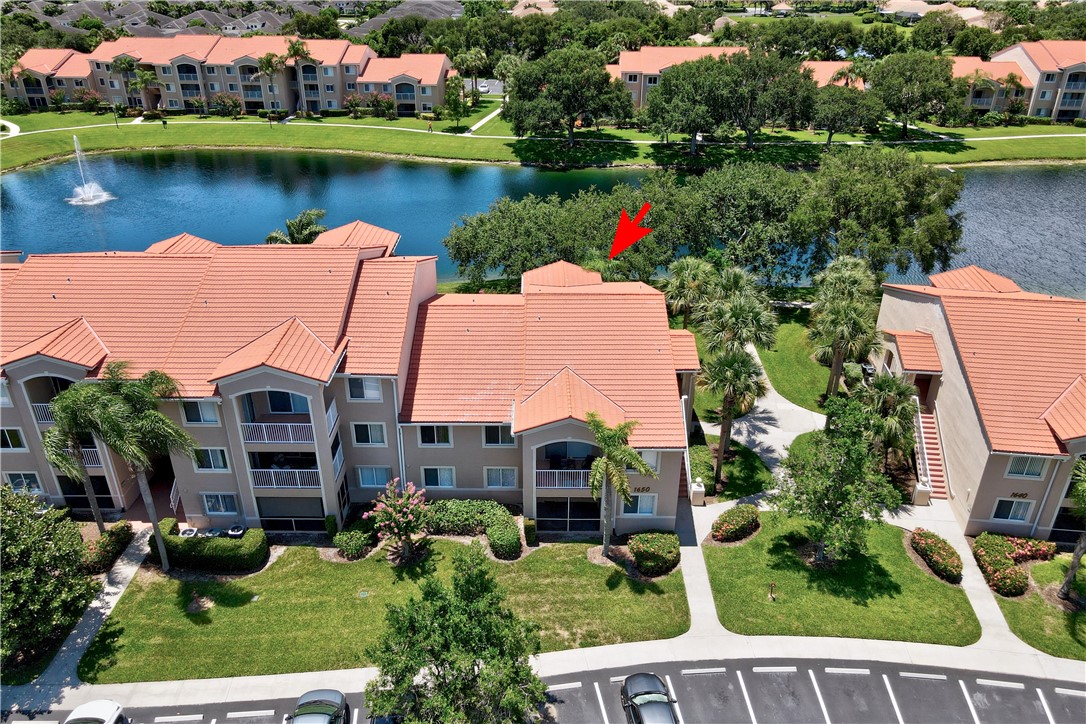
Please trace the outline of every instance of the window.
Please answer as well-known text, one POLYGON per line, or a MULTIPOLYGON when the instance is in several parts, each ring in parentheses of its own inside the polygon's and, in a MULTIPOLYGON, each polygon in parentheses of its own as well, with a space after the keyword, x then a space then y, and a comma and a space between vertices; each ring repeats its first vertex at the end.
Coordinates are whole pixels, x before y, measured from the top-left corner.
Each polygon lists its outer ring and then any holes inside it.
POLYGON ((451 467, 421 467, 423 482, 425 487, 454 487, 455 483, 455 468, 451 467))
POLYGON ((326 107, 329 109, 335 109, 337 106, 337 102, 334 100, 327 100, 326 103, 326 107))
POLYGON ((105 80, 104 78, 100 78, 98 79, 100 87, 101 86, 105 86, 105 80))
POLYGON ((1042 478, 1046 462, 1044 458, 1021 456, 1013 456, 1007 468, 1006 477, 1042 478))
POLYGON ((172 76, 172 70, 173 70, 171 66, 165 66, 161 68, 160 75, 165 76, 172 76))
POLYGON ((425 112, 432 111, 432 104, 428 103, 422 103, 421 111, 425 112))
POLYGON ((9 388, 7 380, 0 383, 0 406, 9 407, 13 404, 11 400, 9 388))
POLYGON ((354 377, 348 379, 348 395, 350 400, 356 400, 381 401, 381 382, 379 378, 373 377, 354 377))
POLYGON ((309 412, 309 406, 306 398, 298 394, 281 391, 268 391, 267 395, 269 406, 269 411, 274 414, 296 414, 309 412))
POLYGON ((269 108, 274 109, 281 109, 281 102, 276 100, 271 102, 270 101, 269 108))
POLYGON ((112 72, 112 68, 110 63, 109 65, 108 62, 105 66, 105 70, 108 72, 112 72))
POLYGON ((352 82, 348 82, 347 84, 346 82, 346 89, 349 91, 355 91, 357 86, 357 84, 352 82))
POLYGON ((275 84, 269 84, 268 87, 268 92, 274 94, 279 92, 278 90, 278 86, 275 84))
POLYGON ((117 89, 118 85, 116 81, 114 80, 109 80, 108 85, 110 89, 117 89))
POLYGON ((42 489, 36 473, 32 472, 14 472, 5 474, 5 478, 14 491, 18 493, 41 493, 42 489))
POLYGON ((98 70, 102 70, 102 66, 101 63, 97 62, 95 62, 95 69, 98 70))
POLYGON ((60 88, 66 87, 66 81, 62 79, 56 79, 55 81, 55 85, 60 88))
POLYGON ((335 69, 332 67, 323 67, 322 70, 324 77, 333 77, 335 73, 335 69))
POLYGON ((998 499, 993 513, 992 518, 998 520, 1006 520, 1023 522, 1027 520, 1033 501, 1004 499, 998 499))
POLYGON ((84 80, 80 79, 74 79, 73 83, 75 87, 85 87, 85 85, 84 80))
POLYGON ((372 90, 372 85, 368 83, 364 83, 363 86, 363 92, 371 92, 372 90))
POLYGON ((213 66, 210 66, 206 68, 206 73, 209 75, 217 75, 217 68, 213 66))
POLYGON ((25 450, 26 448, 22 435, 21 430, 17 428, 4 428, 0 430, 0 449, 9 450, 25 450))
POLYGON ((431 90, 433 90, 429 87, 423 86, 421 89, 421 95, 426 96, 432 95, 431 94, 431 90))
POLYGON ((517 485, 517 468, 513 467, 486 467, 484 470, 486 487, 491 488, 515 488, 517 485))
POLYGON ((659 451, 643 451, 639 453, 642 458, 650 467, 654 471, 658 471, 659 467, 659 451))
POLYGON ((1044 83, 1051 83, 1055 82, 1056 78, 1056 73, 1046 73, 1044 76, 1044 83))
POLYGON ((238 90, 238 84, 236 83, 228 83, 228 90, 232 92, 237 92, 238 90))
POLYGON ((384 488, 392 477, 391 468, 382 466, 356 466, 358 482, 360 487, 377 487, 384 488))
POLYGON ((184 413, 185 423, 192 425, 217 425, 219 422, 218 407, 216 403, 212 401, 186 401, 182 403, 184 413))
POLYGON ((235 74, 235 71, 233 67, 225 67, 225 73, 227 76, 231 76, 235 74))
POLYGON ((489 446, 515 446, 516 442, 511 432, 511 426, 507 425, 492 425, 484 427, 484 445, 489 446))
POLYGON ((650 76, 646 78, 646 84, 649 86, 657 86, 659 79, 657 76, 650 76))
POLYGON ((354 444, 358 446, 386 446, 385 427, 383 423, 356 423, 353 425, 354 435, 354 444))
POLYGON ((631 496, 631 501, 623 504, 623 516, 651 516, 655 514, 657 494, 641 494, 631 496))
POLYGON ((333 93, 335 92, 335 88, 334 84, 325 84, 324 88, 326 93, 333 93))
POLYGON ((440 425, 424 425, 419 427, 419 442, 420 446, 452 446, 451 431, 450 426, 440 425))
POLYGON ((629 74, 627 77, 627 82, 632 83, 636 83, 638 79, 638 78, 637 74, 629 74))
POLYGON ((179 102, 175 99, 168 99, 168 106, 169 108, 173 108, 175 109, 179 107, 179 102))
POLYGON ((170 93, 174 92, 174 85, 170 83, 166 83, 165 86, 165 91, 170 93))
POLYGON ((382 87, 382 91, 386 93, 392 92, 391 91, 391 85, 389 84, 383 84, 382 87))
POLYGON ((219 89, 219 84, 217 83, 213 82, 209 83, 209 91, 214 92, 218 91, 219 89))
POLYGON ((195 450, 194 459, 196 470, 201 471, 228 471, 229 467, 227 463, 226 453, 225 449, 219 448, 199 448, 195 450))
POLYGON ((238 511, 236 495, 224 493, 202 493, 205 511, 209 516, 214 515, 236 515, 238 511))
POLYGON ((1051 96, 1051 91, 1045 90, 1041 90, 1037 99, 1042 100, 1048 100, 1051 96))

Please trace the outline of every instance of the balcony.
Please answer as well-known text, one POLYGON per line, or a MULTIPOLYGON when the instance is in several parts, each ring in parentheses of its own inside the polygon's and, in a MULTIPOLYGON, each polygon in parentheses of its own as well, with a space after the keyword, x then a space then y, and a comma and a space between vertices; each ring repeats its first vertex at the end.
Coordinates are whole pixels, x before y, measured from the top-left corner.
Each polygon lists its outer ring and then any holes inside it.
POLYGON ((1086 90, 1086 81, 1077 81, 1073 82, 1069 82, 1065 84, 1065 90, 1086 90))
POLYGON ((590 470, 536 470, 536 487, 547 489, 587 489, 589 485, 588 481, 590 470))
POLYGON ((44 95, 44 89, 39 86, 34 87, 26 87, 25 91, 27 95, 44 95))
POLYGON ((972 106, 984 107, 988 107, 992 106, 993 102, 993 97, 985 97, 979 98, 975 97, 971 99, 972 106))
POLYGON ((394 98, 398 101, 415 101, 416 95, 413 93, 396 93, 394 98))
POLYGON ((302 78, 303 82, 317 82, 319 77, 315 74, 302 73, 302 78))
POLYGON ((330 438, 333 437, 337 429, 339 419, 339 415, 335 399, 333 397, 326 411, 326 420, 330 438))
POLYGON ((252 469, 250 473, 253 488, 291 488, 295 489, 304 488, 309 489, 321 487, 319 470, 262 469, 252 469))
POLYGON ((253 91, 249 90, 245 90, 243 93, 243 98, 256 99, 261 99, 263 96, 262 91, 258 90, 253 91))
POLYGON ((182 90, 181 94, 183 98, 196 98, 201 97, 201 92, 197 90, 182 90))
POLYGON ((342 470, 344 462, 344 455, 342 447, 339 447, 336 451, 333 460, 334 465, 333 470, 333 478, 338 479, 340 471, 342 470))
POLYGON ((240 76, 241 82, 245 83, 254 82, 254 78, 258 75, 254 73, 241 73, 240 76))
POLYGON ((1083 99, 1069 99, 1065 98, 1061 101, 1060 106, 1062 108, 1077 108, 1082 107, 1083 103, 1083 99))
POLYGON ((320 92, 316 91, 306 90, 303 95, 307 98, 320 98, 320 92))
POLYGON ((35 419, 38 424, 51 424, 55 423, 51 408, 51 403, 35 403, 31 405, 35 419))
MULTIPOLYGON (((82 458, 84 467, 90 468, 93 467, 103 467, 99 451, 95 448, 82 448, 82 458)), ((70 457, 73 451, 69 448, 64 450, 70 457)))
POLYGON ((247 443, 314 443, 313 425, 309 423, 242 423, 243 440, 247 443))
POLYGON ((177 77, 179 81, 198 81, 199 79, 198 74, 186 73, 179 73, 177 77))

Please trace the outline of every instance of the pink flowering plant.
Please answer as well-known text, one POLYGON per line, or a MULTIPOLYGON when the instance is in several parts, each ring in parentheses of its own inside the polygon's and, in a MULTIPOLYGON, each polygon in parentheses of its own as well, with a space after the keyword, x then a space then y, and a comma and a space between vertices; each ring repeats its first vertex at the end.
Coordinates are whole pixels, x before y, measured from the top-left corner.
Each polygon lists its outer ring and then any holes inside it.
POLYGON ((979 566, 988 584, 998 593, 1005 596, 1021 595, 1028 587, 1028 576, 1024 570, 1019 568, 1016 564, 1032 560, 1049 560, 1056 555, 1056 547, 1054 543, 1035 539, 1006 536, 986 532, 979 535, 974 541, 973 552, 979 566))
POLYGON ((425 512, 427 508, 425 500, 425 489, 417 488, 410 481, 400 490, 399 478, 395 478, 387 484, 385 492, 378 497, 374 509, 364 514, 363 519, 374 519, 379 539, 392 539, 399 549, 399 561, 405 564, 414 560, 417 543, 415 536, 425 530, 425 512))
POLYGON ((911 545, 914 550, 937 576, 952 583, 960 582, 962 576, 963 564, 960 556, 948 542, 936 534, 921 528, 916 528, 911 535, 911 545))

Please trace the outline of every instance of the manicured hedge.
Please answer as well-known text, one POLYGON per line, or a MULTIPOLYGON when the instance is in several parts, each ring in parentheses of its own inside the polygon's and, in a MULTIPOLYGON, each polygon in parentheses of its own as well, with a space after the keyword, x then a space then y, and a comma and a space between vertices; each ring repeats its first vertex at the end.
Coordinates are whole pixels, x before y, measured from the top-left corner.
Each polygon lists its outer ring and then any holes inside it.
POLYGON ((339 530, 335 515, 327 515, 325 518, 325 526, 326 532, 330 537, 334 537, 339 530))
POLYGON ((680 558, 680 549, 678 536, 671 532, 647 531, 631 535, 628 541, 628 549, 633 557, 636 568, 642 574, 648 576, 659 576, 669 572, 678 565, 680 558))
POLYGON ((1025 593, 1028 587, 1028 576, 1024 570, 1018 568, 1016 564, 1030 560, 1049 560, 1056 555, 1056 547, 1054 543, 1027 538, 1010 537, 986 532, 979 535, 975 540, 973 548, 974 556, 986 580, 992 589, 1004 596, 1016 596, 1025 593))
POLYGON ((367 551, 375 546, 377 541, 376 524, 373 518, 363 518, 344 527, 344 529, 333 536, 333 543, 343 557, 353 561, 365 555, 367 551))
POLYGON ((719 542, 728 542, 742 539, 754 533, 760 527, 759 514, 756 506, 749 504, 741 504, 727 510, 719 516, 712 526, 711 535, 713 539, 719 542))
POLYGON ((524 526, 524 531, 525 541, 528 547, 535 547, 539 546, 536 521, 533 519, 525 518, 523 522, 524 526))
POLYGON ((921 528, 917 528, 912 533, 910 542, 913 549, 937 576, 952 583, 957 583, 961 581, 963 565, 960 555, 946 540, 931 532, 921 528))
POLYGON ((126 520, 121 520, 107 530, 101 537, 86 544, 83 557, 83 567, 87 574, 100 574, 109 571, 116 560, 132 541, 134 534, 131 523, 126 520))
POLYGON ((512 515, 505 507, 493 500, 437 500, 429 503, 427 511, 427 528, 432 534, 467 535, 486 534, 492 554, 502 559, 513 559, 519 557, 521 548, 519 527, 512 515))
POLYGON ((990 581, 990 585, 995 592, 1006 597, 1013 597, 1022 595, 1028 590, 1028 575, 1025 570, 1017 566, 1013 567, 999 571, 990 581))
POLYGON ((1073 121, 1073 126, 1079 128, 1086 128, 1086 118, 1075 118, 1073 121))
MULTIPOLYGON (((268 556, 269 548, 264 530, 260 528, 248 528, 241 539, 195 537, 182 539, 178 534, 179 526, 175 518, 163 518, 159 524, 164 540, 171 566, 221 573, 251 571, 261 566, 268 556)), ((152 538, 150 542, 150 559, 156 563, 160 563, 157 546, 152 538)))

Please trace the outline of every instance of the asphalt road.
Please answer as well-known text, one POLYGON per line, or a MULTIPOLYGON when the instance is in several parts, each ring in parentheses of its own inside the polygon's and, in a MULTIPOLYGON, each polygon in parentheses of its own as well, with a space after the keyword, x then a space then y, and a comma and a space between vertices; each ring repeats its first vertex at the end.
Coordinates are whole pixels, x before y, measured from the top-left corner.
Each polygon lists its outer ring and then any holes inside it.
MULTIPOLYGON (((828 724, 947 724, 958 721, 967 724, 1083 724, 1086 720, 1086 685, 926 667, 850 661, 804 660, 725 660, 718 662, 675 663, 589 672, 547 679, 549 707, 557 721, 573 724, 620 724, 626 721, 618 700, 622 678, 636 671, 654 671, 671 687, 682 724, 767 723, 828 724)), ((126 710, 133 724, 285 724, 299 692, 280 700, 169 708, 141 708, 126 710)), ((60 709, 29 718, 19 713, 7 721, 61 724, 70 711, 60 709)), ((353 692, 348 699, 353 711, 350 724, 367 724, 368 712, 361 694, 353 692)))
MULTIPOLYGON (((489 79, 479 78, 478 82, 481 86, 484 82, 488 85, 488 89, 485 92, 485 94, 502 94, 504 91, 504 86, 501 80, 493 79, 489 79)), ((464 77, 465 91, 470 91, 472 87, 472 79, 469 77, 464 77)), ((483 92, 481 88, 479 92, 483 92)))

